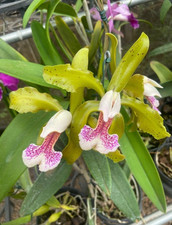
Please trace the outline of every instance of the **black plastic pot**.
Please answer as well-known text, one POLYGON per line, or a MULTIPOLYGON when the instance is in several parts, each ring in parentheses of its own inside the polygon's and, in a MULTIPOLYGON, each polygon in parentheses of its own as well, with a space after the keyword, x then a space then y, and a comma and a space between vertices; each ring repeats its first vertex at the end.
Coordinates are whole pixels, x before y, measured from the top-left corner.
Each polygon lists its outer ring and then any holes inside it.
POLYGON ((164 189, 164 191, 167 196, 172 197, 172 179, 170 178, 165 174, 164 174, 162 170, 158 167, 156 158, 157 156, 157 154, 155 154, 154 161, 160 176, 164 189))
MULTIPOLYGON (((119 219, 115 219, 109 218, 105 215, 103 213, 97 212, 97 216, 100 218, 103 223, 103 224, 110 225, 128 225, 132 223, 134 222, 130 219, 126 218, 119 219)), ((142 203, 142 191, 140 187, 136 181, 135 182, 137 186, 138 192, 138 203, 141 211, 142 203)))

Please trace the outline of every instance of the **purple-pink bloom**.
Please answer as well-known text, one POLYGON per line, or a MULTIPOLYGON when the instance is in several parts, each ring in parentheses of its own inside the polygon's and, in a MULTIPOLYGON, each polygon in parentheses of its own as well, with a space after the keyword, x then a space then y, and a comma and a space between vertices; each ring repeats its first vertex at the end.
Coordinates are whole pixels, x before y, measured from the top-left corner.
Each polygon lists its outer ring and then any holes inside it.
POLYGON ((61 110, 53 116, 48 122, 46 126, 44 127, 42 132, 40 135, 40 137, 44 138, 42 145, 38 146, 40 145, 31 144, 24 150, 22 156, 24 164, 28 167, 32 167, 38 164, 39 166, 39 170, 43 172, 45 172, 53 169, 58 166, 60 162, 62 157, 62 153, 54 150, 54 146, 63 131, 65 131, 71 122, 72 117, 70 112, 66 110, 61 110))
POLYGON ((112 152, 116 151, 119 146, 118 140, 118 136, 119 135, 115 134, 110 135, 108 132, 110 126, 115 115, 119 113, 121 105, 120 96, 120 94, 116 92, 114 94, 113 91, 108 91, 103 97, 101 100, 99 107, 100 112, 96 128, 94 128, 94 129, 87 125, 84 126, 79 134, 79 141, 80 147, 84 150, 89 150, 94 149, 98 151, 103 154, 109 154, 107 153, 112 152))
MULTIPOLYGON (((12 91, 13 91, 17 90, 19 81, 17 78, 15 78, 3 73, 0 73, 0 83, 1 83, 12 91)), ((3 93, 1 87, 0 89, 0 100, 2 99, 2 95, 3 93)))
MULTIPOLYGON (((108 8, 106 12, 106 16, 109 22, 108 21, 109 27, 109 32, 115 31, 113 32, 118 33, 120 33, 114 28, 113 21, 115 20, 122 21, 126 21, 130 22, 131 26, 135 29, 139 27, 139 25, 138 20, 134 17, 133 13, 131 13, 127 5, 125 4, 118 4, 116 3, 111 5, 110 0, 107 0, 107 2, 108 8)), ((96 8, 92 8, 90 11, 91 15, 92 15, 93 19, 97 20, 101 20, 99 13, 96 8)))
POLYGON ((151 105, 153 109, 157 111, 160 115, 162 113, 158 110, 159 102, 155 97, 156 96, 161 97, 160 93, 159 92, 156 88, 156 87, 160 88, 164 88, 155 81, 145 76, 143 77, 144 89, 144 93, 143 93, 146 98, 151 105))

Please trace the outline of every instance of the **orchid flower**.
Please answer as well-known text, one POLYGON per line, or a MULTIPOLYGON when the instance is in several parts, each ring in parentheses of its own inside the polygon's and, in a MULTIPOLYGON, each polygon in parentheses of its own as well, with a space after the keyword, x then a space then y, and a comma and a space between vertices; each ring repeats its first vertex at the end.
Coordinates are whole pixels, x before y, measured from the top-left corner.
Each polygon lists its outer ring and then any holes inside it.
POLYGON ((23 152, 22 156, 24 164, 28 167, 32 167, 38 164, 39 164, 39 170, 43 172, 54 169, 56 167, 57 167, 60 162, 62 157, 62 153, 54 150, 54 146, 60 135, 63 131, 65 131, 71 122, 72 117, 70 112, 66 110, 61 110, 58 112, 52 117, 50 119, 46 125, 43 129, 42 134, 41 132, 40 137, 44 138, 43 144, 39 146, 34 144, 30 144, 23 152))
MULTIPOLYGON (((109 23, 108 21, 109 27, 109 32, 111 32, 120 33, 114 28, 113 21, 115 20, 122 21, 126 21, 130 22, 131 26, 135 29, 139 27, 139 23, 138 22, 134 16, 133 13, 131 13, 127 5, 125 4, 118 4, 116 3, 111 5, 110 0, 107 0, 107 4, 108 8, 106 12, 106 18, 107 16, 109 23)), ((90 11, 91 15, 92 15, 93 19, 97 20, 101 20, 99 13, 96 8, 92 8, 90 11)))
POLYGON ((157 89, 156 88, 156 87, 160 88, 164 88, 155 81, 146 77, 145 75, 143 80, 144 84, 144 93, 143 93, 145 97, 146 97, 149 102, 154 110, 158 111, 159 115, 160 114, 162 113, 158 110, 159 102, 154 96, 162 97, 161 96, 161 95, 157 89))
MULTIPOLYGON (((19 80, 6 74, 2 73, 0 73, 0 84, 1 82, 4 86, 8 87, 11 91, 13 91, 17 90, 18 86, 17 88, 19 81, 19 80)), ((0 86, 0 100, 2 100, 3 91, 2 90, 0 86)))
POLYGON ((120 94, 111 90, 106 93, 103 97, 100 102, 99 107, 100 112, 96 128, 94 129, 87 125, 84 126, 81 130, 79 134, 79 141, 80 147, 84 150, 89 150, 94 149, 98 151, 103 154, 109 154, 107 153, 116 151, 119 146, 118 140, 118 136, 119 135, 115 134, 110 135, 108 132, 110 126, 115 115, 119 113, 121 105, 120 94))

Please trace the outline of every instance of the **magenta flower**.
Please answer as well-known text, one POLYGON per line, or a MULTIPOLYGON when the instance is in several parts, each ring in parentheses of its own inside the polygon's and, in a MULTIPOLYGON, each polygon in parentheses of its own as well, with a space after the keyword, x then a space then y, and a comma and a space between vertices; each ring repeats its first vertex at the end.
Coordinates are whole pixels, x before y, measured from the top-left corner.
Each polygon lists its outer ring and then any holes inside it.
POLYGON ((61 133, 65 131, 71 122, 72 117, 70 112, 66 110, 61 110, 53 116, 48 122, 46 126, 44 127, 40 137, 44 138, 43 144, 39 146, 34 144, 30 144, 23 152, 22 156, 24 164, 28 167, 32 167, 38 164, 39 166, 39 170, 43 172, 54 169, 56 167, 57 167, 60 162, 62 157, 62 153, 54 150, 54 146, 60 136, 61 133))
POLYGON ((162 113, 158 110, 159 102, 155 97, 156 96, 161 97, 160 93, 159 92, 156 88, 156 87, 160 88, 164 88, 163 87, 153 80, 148 78, 145 75, 143 80, 144 84, 144 93, 143 93, 146 98, 149 102, 154 110, 155 110, 160 114, 162 113))
POLYGON ((111 90, 106 93, 103 97, 100 102, 99 108, 100 112, 96 128, 91 128, 90 126, 86 125, 82 128, 79 134, 79 141, 80 147, 84 150, 89 150, 94 149, 98 151, 103 154, 109 154, 107 153, 116 151, 119 146, 118 140, 118 136, 119 135, 115 134, 110 135, 108 132, 110 126, 115 115, 119 113, 121 105, 120 94, 116 92, 115 93, 111 90))
MULTIPOLYGON (((0 73, 0 83, 1 83, 12 91, 13 91, 17 90, 19 81, 17 78, 15 78, 3 73, 0 73)), ((0 100, 2 99, 2 95, 3 93, 1 87, 0 88, 0 100)))
MULTIPOLYGON (((106 16, 109 22, 108 21, 109 27, 109 32, 111 32, 120 33, 114 28, 113 21, 117 20, 120 21, 126 21, 130 22, 131 26, 135 29, 139 27, 139 23, 138 22, 134 16, 133 13, 131 13, 127 5, 125 4, 120 4, 114 3, 116 4, 111 5, 110 0, 107 0, 107 2, 108 8, 106 12, 106 16)), ((97 20, 101 20, 99 13, 96 8, 92 8, 90 11, 91 15, 92 15, 93 19, 97 20)))

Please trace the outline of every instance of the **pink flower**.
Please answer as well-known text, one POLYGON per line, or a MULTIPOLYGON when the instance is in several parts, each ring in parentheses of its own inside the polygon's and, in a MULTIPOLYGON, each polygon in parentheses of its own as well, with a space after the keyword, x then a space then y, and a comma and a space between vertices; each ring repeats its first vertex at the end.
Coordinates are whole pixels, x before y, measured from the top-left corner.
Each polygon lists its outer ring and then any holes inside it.
MULTIPOLYGON (((0 73, 0 83, 1 83, 12 91, 13 91, 17 90, 19 81, 17 78, 15 78, 3 73, 0 73)), ((0 100, 2 99, 2 95, 3 93, 1 87, 0 89, 0 100)))
POLYGON ((120 94, 116 92, 115 93, 111 90, 106 93, 103 97, 100 102, 99 108, 100 112, 96 128, 94 129, 87 125, 84 126, 79 134, 79 141, 80 147, 84 150, 89 150, 94 149, 98 151, 103 154, 109 154, 107 153, 116 151, 119 146, 118 140, 118 136, 119 135, 115 134, 110 135, 108 132, 110 126, 115 115, 119 113, 121 105, 120 94))
POLYGON ((46 126, 44 127, 40 137, 44 138, 43 144, 39 146, 34 144, 30 144, 23 152, 22 156, 24 164, 28 167, 32 167, 38 164, 39 166, 39 170, 43 172, 54 169, 56 167, 57 167, 60 162, 62 157, 62 153, 54 150, 54 146, 60 136, 61 133, 66 130, 70 123, 72 118, 71 113, 66 110, 61 110, 53 116, 48 122, 46 126))
POLYGON ((160 114, 162 113, 158 110, 159 102, 154 96, 162 97, 161 96, 159 92, 156 88, 156 87, 160 88, 164 88, 163 87, 153 80, 148 78, 145 75, 143 80, 144 84, 144 93, 143 93, 146 98, 149 102, 154 110, 158 111, 159 115, 160 114))
MULTIPOLYGON (((108 8, 106 12, 106 16, 109 22, 108 21, 109 27, 109 32, 115 31, 113 32, 118 33, 120 33, 116 30, 115 29, 113 23, 114 20, 122 21, 126 21, 130 22, 131 26, 135 29, 139 27, 139 26, 138 22, 134 16, 130 11, 127 5, 125 4, 120 4, 114 3, 116 4, 111 5, 110 0, 107 0, 107 2, 108 8)), ((97 20, 101 20, 99 13, 96 8, 92 8, 90 11, 91 15, 92 15, 93 19, 97 20)))

